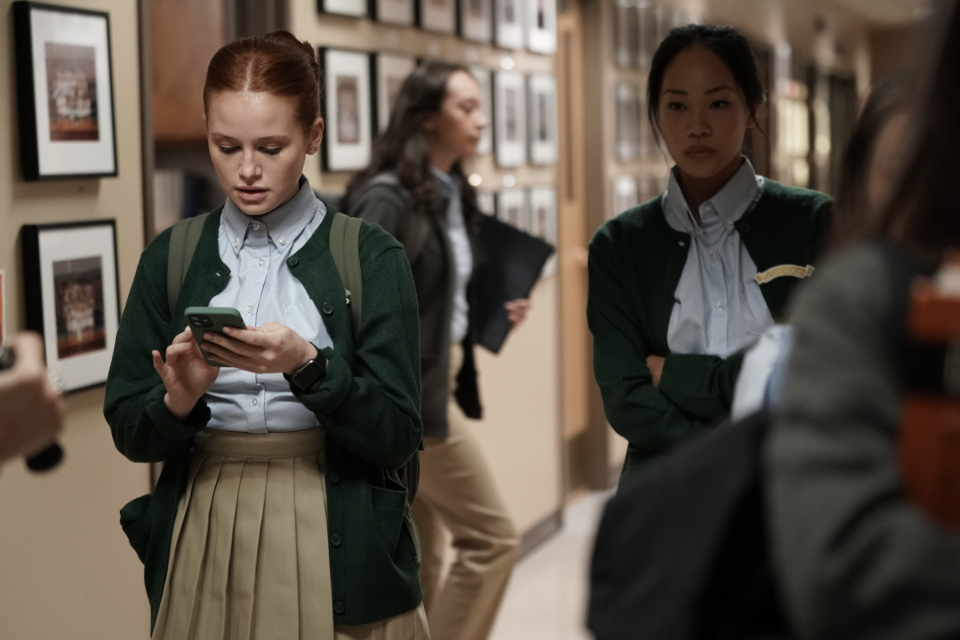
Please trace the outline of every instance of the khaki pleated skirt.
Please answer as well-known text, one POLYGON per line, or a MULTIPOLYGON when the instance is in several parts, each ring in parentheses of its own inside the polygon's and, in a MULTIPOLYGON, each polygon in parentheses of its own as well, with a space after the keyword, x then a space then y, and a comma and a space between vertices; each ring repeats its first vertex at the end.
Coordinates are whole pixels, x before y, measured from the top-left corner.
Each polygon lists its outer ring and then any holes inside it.
POLYGON ((165 586, 152 638, 162 640, 430 640, 422 606, 396 617, 369 625, 334 625, 326 519, 326 495, 323 469, 325 436, 320 429, 262 435, 207 429, 194 437, 195 452, 190 461, 186 490, 180 501, 174 527, 165 586))

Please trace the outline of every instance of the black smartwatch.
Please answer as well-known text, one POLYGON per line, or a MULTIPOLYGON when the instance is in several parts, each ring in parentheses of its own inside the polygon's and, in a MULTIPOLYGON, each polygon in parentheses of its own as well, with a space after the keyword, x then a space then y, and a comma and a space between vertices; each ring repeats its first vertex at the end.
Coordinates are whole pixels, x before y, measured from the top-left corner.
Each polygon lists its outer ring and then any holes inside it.
POLYGON ((317 357, 308 361, 295 370, 292 375, 283 374, 285 378, 295 390, 302 392, 312 392, 317 390, 324 379, 326 374, 326 359, 322 354, 319 348, 310 343, 317 352, 317 357))

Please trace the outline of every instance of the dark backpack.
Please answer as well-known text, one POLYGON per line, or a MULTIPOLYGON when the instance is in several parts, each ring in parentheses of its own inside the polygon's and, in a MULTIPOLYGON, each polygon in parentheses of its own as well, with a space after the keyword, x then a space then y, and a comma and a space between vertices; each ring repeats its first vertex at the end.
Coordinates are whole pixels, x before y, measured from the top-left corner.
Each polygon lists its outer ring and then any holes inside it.
MULTIPOLYGON (((334 215, 330 230, 329 248, 344 287, 346 299, 351 311, 351 324, 354 341, 358 335, 362 314, 362 277, 359 253, 359 234, 363 223, 360 219, 348 217, 328 206, 328 212, 334 215)), ((172 227, 168 257, 168 307, 172 312, 175 308, 179 293, 200 239, 205 222, 209 213, 180 221, 172 227)), ((415 540, 417 536, 410 509, 416 497, 420 475, 419 452, 416 452, 399 471, 388 471, 387 475, 407 488, 407 508, 405 512, 408 528, 415 540)), ((212 213, 218 215, 222 210, 222 206, 212 213)))
POLYGON ((771 567, 766 533, 762 478, 762 446, 769 425, 766 414, 758 414, 737 423, 723 423, 710 432, 658 459, 619 492, 606 506, 597 536, 591 570, 591 588, 587 623, 597 640, 633 639, 672 640, 775 640, 791 638, 771 567))

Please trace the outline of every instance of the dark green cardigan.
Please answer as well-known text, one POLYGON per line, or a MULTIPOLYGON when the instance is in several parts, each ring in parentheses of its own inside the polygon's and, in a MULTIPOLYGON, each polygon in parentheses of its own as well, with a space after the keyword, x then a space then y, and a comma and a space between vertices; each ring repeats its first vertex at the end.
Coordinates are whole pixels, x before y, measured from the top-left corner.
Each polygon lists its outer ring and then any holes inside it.
MULTIPOLYGON (((359 240, 363 282, 363 319, 355 346, 344 291, 328 247, 333 208, 328 206, 325 220, 302 249, 285 261, 320 311, 335 347, 323 351, 329 361, 327 377, 316 392, 297 395, 317 416, 328 436, 325 460, 329 534, 337 543, 329 546, 335 624, 365 624, 413 610, 422 601, 417 551, 412 532, 403 525, 407 491, 387 478, 384 469, 398 469, 417 451, 423 430, 419 414, 420 380, 418 310, 412 276, 402 246, 380 228, 364 223, 359 240)), ((208 422, 211 412, 202 399, 183 425, 172 417, 162 401, 166 390, 151 363, 151 349, 163 350, 184 327, 183 312, 187 306, 203 306, 226 287, 231 274, 219 257, 218 236, 221 216, 214 214, 206 222, 174 312, 168 312, 166 278, 170 230, 159 235, 143 252, 121 322, 107 384, 105 411, 118 450, 134 462, 167 462, 154 493, 131 502, 121 511, 121 521, 132 545, 145 563, 145 581, 154 622, 163 591, 178 500, 184 490, 192 437, 208 422)))
MULTIPOLYGON (((588 324, 593 335, 595 375, 602 395, 606 417, 613 428, 630 442, 621 482, 648 460, 728 415, 742 353, 725 359, 707 355, 671 354, 666 339, 677 287, 690 249, 690 235, 673 229, 666 221, 659 196, 604 223, 590 242, 589 261, 588 324), (652 354, 666 357, 660 383, 656 388, 644 360, 652 354)), ((828 229, 832 199, 818 192, 788 187, 766 179, 763 193, 755 207, 734 224, 760 273, 783 263, 803 266, 814 264, 828 229)), ((775 319, 782 314, 787 299, 798 279, 783 276, 760 286, 768 308, 775 319)))

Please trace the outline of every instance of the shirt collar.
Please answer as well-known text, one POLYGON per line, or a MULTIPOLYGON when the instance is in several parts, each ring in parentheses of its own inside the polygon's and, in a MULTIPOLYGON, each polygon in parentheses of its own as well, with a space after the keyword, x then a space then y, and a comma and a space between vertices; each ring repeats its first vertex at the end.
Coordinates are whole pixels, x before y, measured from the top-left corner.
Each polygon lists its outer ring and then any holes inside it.
POLYGON ((455 194, 458 194, 459 190, 458 186, 452 177, 448 174, 436 168, 431 166, 431 170, 433 174, 437 179, 440 184, 444 197, 453 200, 455 194))
POLYGON ((276 250, 282 255, 293 245, 294 241, 306 227, 313 216, 306 213, 313 213, 325 206, 317 198, 305 176, 301 176, 299 191, 290 201, 268 213, 258 216, 249 216, 240 211, 228 197, 223 210, 222 217, 229 239, 229 244, 238 255, 245 244, 248 230, 253 224, 262 224, 266 226, 268 235, 276 250))
MULTIPOLYGON (((763 184, 763 177, 757 176, 749 159, 742 156, 743 161, 739 170, 715 195, 699 207, 702 221, 706 212, 714 213, 728 226, 734 224, 749 210, 760 194, 763 184)), ((696 224, 691 215, 679 183, 679 169, 675 166, 670 173, 667 194, 668 213, 678 222, 685 231, 692 233, 696 230, 696 224)))

